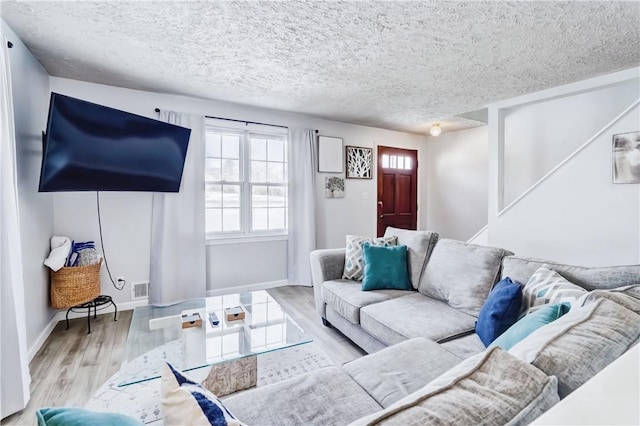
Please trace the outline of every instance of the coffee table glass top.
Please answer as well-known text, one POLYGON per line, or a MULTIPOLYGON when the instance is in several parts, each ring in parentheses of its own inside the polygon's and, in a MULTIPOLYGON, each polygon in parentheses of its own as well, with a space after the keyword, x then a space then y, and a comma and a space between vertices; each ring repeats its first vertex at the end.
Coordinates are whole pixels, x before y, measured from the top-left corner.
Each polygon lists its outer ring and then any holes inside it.
POLYGON ((135 308, 133 314, 125 350, 125 359, 121 367, 119 387, 160 377, 164 363, 169 362, 177 368, 186 371, 311 342, 312 340, 265 290, 253 292, 195 299, 165 307, 144 306, 135 308), (198 312, 203 321, 201 327, 182 328, 181 314, 188 314, 198 312), (225 317, 225 309, 242 305, 246 317, 242 320, 228 321, 225 317), (209 312, 215 312, 220 323, 215 327, 209 320, 209 312))

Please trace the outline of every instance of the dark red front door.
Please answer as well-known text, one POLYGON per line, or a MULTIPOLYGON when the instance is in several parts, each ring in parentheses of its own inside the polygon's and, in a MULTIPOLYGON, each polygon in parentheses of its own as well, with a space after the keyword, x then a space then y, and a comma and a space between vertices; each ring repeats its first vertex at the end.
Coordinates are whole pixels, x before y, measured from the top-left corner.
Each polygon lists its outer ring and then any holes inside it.
POLYGON ((378 211, 377 232, 378 236, 382 236, 389 225, 398 228, 415 230, 417 226, 417 151, 404 149, 378 146, 378 211))

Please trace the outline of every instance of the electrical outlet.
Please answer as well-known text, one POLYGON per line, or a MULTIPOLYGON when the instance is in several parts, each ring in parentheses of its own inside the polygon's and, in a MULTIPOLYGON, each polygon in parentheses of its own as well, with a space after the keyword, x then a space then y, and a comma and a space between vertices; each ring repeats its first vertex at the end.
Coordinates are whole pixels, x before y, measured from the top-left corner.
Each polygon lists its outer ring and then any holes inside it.
POLYGON ((116 285, 119 287, 124 287, 126 284, 126 280, 124 276, 117 276, 115 277, 116 285))

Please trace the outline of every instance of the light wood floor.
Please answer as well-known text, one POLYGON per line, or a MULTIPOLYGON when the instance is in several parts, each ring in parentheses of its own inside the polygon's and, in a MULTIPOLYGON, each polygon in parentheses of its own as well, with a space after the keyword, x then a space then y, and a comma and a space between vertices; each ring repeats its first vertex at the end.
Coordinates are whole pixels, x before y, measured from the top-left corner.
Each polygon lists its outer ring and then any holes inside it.
MULTIPOLYGON (((70 330, 65 330, 65 321, 60 321, 30 364, 30 370, 32 378, 30 402, 24 410, 4 419, 0 423, 4 425, 36 425, 35 410, 42 407, 61 406, 83 407, 92 395, 105 381, 119 370, 133 311, 121 311, 117 322, 113 322, 113 314, 106 313, 97 317, 91 324, 92 334, 86 334, 86 318, 70 320, 70 330)), ((312 288, 300 287, 279 287, 268 291, 329 356, 338 365, 362 356, 365 353, 344 336, 332 328, 323 327, 315 308, 312 288)))

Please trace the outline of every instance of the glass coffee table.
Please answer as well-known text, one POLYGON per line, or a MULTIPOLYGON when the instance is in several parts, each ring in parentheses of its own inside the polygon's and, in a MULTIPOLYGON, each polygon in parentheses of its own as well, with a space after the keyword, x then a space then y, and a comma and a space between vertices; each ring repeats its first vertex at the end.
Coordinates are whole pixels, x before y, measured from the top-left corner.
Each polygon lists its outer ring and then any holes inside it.
POLYGON ((120 370, 118 386, 125 386, 161 377, 163 364, 167 362, 184 371, 212 367, 202 384, 219 396, 256 385, 257 375, 257 355, 312 342, 310 338, 266 291, 245 293, 195 299, 165 307, 144 306, 135 308, 132 319, 125 349, 125 359, 120 370), (244 319, 227 320, 224 309, 241 306, 244 313, 244 319), (197 312, 202 321, 183 326, 182 315, 192 315, 197 312), (208 317, 213 311, 220 323, 214 326, 208 317))

